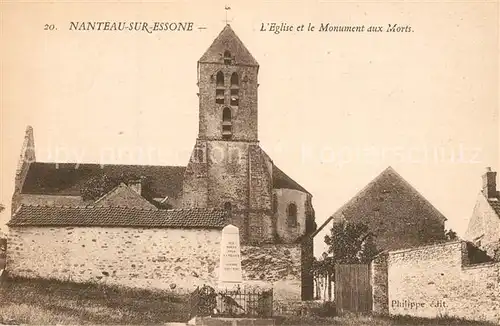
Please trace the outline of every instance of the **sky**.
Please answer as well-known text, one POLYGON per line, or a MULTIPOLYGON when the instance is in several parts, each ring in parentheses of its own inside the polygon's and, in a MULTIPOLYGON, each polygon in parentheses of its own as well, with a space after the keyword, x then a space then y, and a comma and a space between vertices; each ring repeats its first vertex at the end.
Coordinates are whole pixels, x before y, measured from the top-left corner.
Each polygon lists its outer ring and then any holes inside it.
MULTIPOLYGON (((84 162, 166 165, 186 165, 198 133, 197 61, 225 25, 226 5, 231 26, 259 63, 259 137, 261 146, 281 169, 312 193, 318 226, 381 172, 390 165, 448 218, 447 226, 463 235, 481 185, 481 177, 486 167, 499 168, 498 66, 498 2, 350 1, 307 1, 224 2, 174 1, 166 3, 67 2, 25 3, 3 1, 1 5, 1 83, 0 202, 10 207, 15 171, 27 125, 33 126, 37 161, 84 162), (84 21, 193 22, 193 31, 159 31, 150 33, 129 31, 69 31, 70 22, 84 21), (389 24, 411 27, 412 33, 320 32, 319 27, 327 25, 383 26, 384 32, 389 24), (267 23, 286 24, 293 27, 293 31, 277 33, 261 30, 267 23), (315 31, 306 31, 309 24, 316 27, 315 31), (303 23, 305 31, 296 31, 303 23)), ((10 212, 9 208, 0 215, 0 229, 6 232, 10 212)), ((316 253, 323 251, 321 233, 316 240, 316 253)))

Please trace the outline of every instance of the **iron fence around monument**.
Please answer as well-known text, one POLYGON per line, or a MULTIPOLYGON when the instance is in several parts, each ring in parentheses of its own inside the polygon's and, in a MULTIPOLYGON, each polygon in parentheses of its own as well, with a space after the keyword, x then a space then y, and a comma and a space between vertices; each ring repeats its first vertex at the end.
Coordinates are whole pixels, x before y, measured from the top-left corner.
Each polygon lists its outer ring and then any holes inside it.
POLYGON ((273 312, 273 290, 238 289, 234 290, 216 290, 208 285, 199 287, 190 294, 190 311, 191 317, 213 316, 226 317, 256 317, 260 318, 271 317, 273 312))

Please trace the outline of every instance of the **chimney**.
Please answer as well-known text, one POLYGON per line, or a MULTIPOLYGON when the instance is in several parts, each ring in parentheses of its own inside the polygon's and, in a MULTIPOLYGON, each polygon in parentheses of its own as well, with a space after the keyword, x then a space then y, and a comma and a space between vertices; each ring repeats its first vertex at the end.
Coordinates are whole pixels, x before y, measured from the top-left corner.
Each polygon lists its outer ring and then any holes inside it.
POLYGON ((131 180, 128 182, 128 186, 134 190, 137 193, 142 196, 143 181, 141 177, 140 179, 135 179, 131 180))
POLYGON ((496 188, 496 178, 497 172, 493 172, 490 167, 487 167, 485 173, 482 177, 483 181, 482 187, 482 191, 485 197, 488 199, 498 198, 498 194, 496 188))

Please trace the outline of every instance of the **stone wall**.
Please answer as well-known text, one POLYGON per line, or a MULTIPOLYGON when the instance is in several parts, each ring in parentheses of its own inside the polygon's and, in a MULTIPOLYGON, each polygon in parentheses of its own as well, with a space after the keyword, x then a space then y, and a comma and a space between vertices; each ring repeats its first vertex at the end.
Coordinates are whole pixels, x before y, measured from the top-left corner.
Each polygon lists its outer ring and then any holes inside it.
POLYGON ((257 141, 258 137, 257 110, 258 97, 257 86, 257 81, 258 67, 250 66, 243 66, 227 65, 215 63, 200 63, 198 74, 199 78, 198 82, 199 88, 200 107, 199 122, 199 138, 206 139, 222 139, 222 112, 225 107, 229 108, 232 112, 231 116, 233 140, 257 141), (235 106, 230 105, 230 99, 231 77, 234 71, 239 75, 239 104, 235 106), (222 71, 224 75, 224 89, 225 104, 216 104, 216 76, 218 71, 222 71))
POLYGON ((314 280, 313 275, 312 268, 314 257, 314 245, 312 237, 308 237, 303 240, 301 246, 301 300, 313 300, 314 294, 314 280))
POLYGON ((474 243, 484 250, 491 257, 500 260, 500 220, 483 193, 482 192, 478 194, 475 206, 464 237, 465 239, 474 243))
POLYGON ((299 244, 291 245, 275 245, 253 246, 241 246, 243 275, 244 280, 257 285, 266 283, 273 286, 274 301, 279 302, 289 300, 301 300, 301 248, 299 244))
POLYGON ((386 170, 359 194, 352 199, 345 207, 335 213, 334 220, 343 218, 352 222, 361 222, 367 225, 372 233, 376 235, 375 240, 377 247, 381 250, 396 250, 434 243, 439 240, 443 239, 445 218, 438 212, 410 185, 394 171, 386 170))
POLYGON ((287 243, 294 242, 306 233, 306 203, 309 195, 301 191, 292 189, 274 189, 274 193, 276 194, 277 202, 277 211, 276 215, 277 225, 277 233, 280 240, 287 243), (291 203, 295 204, 297 208, 297 225, 294 227, 288 225, 287 208, 291 203))
POLYGON ((274 242, 274 236, 275 232, 272 218, 272 187, 273 183, 272 176, 272 163, 270 159, 257 144, 249 146, 249 181, 248 185, 250 190, 248 203, 249 213, 248 223, 249 237, 249 241, 254 244, 265 242, 270 243, 274 242))
POLYGON ((130 186, 128 186, 122 183, 116 187, 95 202, 94 206, 107 206, 130 207, 148 209, 155 209, 156 207, 134 189, 130 186))
POLYGON ((258 144, 240 141, 222 141, 216 140, 210 141, 198 140, 184 177, 182 202, 184 207, 204 207, 225 208, 228 203, 231 208, 231 223, 239 228, 242 243, 260 243, 265 242, 270 243, 274 240, 273 235, 271 213, 272 165, 270 159, 263 153, 258 144))
POLYGON ((53 278, 78 282, 96 281, 133 287, 171 289, 182 292, 190 291, 197 285, 207 284, 214 285, 217 278, 220 247, 220 230, 143 229, 123 228, 90 228, 86 227, 48 228, 24 227, 22 228, 10 228, 7 253, 7 269, 11 275, 29 277, 53 278))
MULTIPOLYGON (((33 278, 50 278, 66 281, 83 282, 94 281, 131 287, 168 289, 181 293, 193 290, 196 286, 206 284, 216 287, 218 276, 221 230, 110 228, 69 227, 63 228, 35 227, 10 227, 7 254, 7 269, 11 275, 33 278)), ((301 256, 300 245, 286 245, 242 246, 241 251, 244 282, 249 286, 260 288, 274 288, 274 298, 279 301, 290 300, 300 300, 301 292, 301 256)))
POLYGON ((387 271, 388 255, 385 251, 375 257, 371 263, 371 273, 372 295, 372 310, 374 314, 378 314, 383 315, 388 313, 388 275, 387 271))
MULTIPOLYGON (((374 296, 378 302, 374 302, 374 307, 379 306, 378 312, 383 310, 384 302, 388 302, 388 312, 392 315, 407 315, 432 318, 445 316, 487 321, 500 323, 500 299, 499 295, 500 287, 500 263, 487 263, 468 265, 467 243, 461 241, 457 241, 402 250, 389 252, 387 264, 388 286, 388 300, 383 299, 383 295, 374 296)), ((379 277, 374 284, 374 288, 383 289, 384 277, 379 277)), ((383 270, 383 265, 372 264, 372 270, 383 270)))

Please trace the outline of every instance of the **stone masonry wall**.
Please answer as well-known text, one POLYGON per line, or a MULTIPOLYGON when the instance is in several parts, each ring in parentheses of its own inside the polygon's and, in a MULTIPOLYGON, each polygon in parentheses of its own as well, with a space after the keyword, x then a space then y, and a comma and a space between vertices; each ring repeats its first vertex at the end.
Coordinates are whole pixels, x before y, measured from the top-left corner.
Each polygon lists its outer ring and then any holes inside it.
POLYGON ((200 106, 199 125, 199 138, 204 139, 222 139, 222 113, 225 106, 231 110, 233 140, 257 141, 258 137, 257 112, 258 95, 257 88, 257 80, 258 68, 249 66, 238 66, 213 63, 201 63, 199 66, 199 79, 198 83, 199 87, 200 106), (217 104, 215 100, 216 84, 216 75, 218 71, 223 71, 225 84, 225 104, 217 104), (234 106, 230 105, 230 98, 231 96, 229 92, 231 75, 235 72, 239 75, 239 106, 234 106))
POLYGON ((197 140, 188 164, 186 168, 183 180, 182 194, 180 200, 181 206, 185 208, 198 207, 206 208, 208 204, 207 202, 208 198, 208 179, 207 148, 206 141, 197 140))
POLYGON ((239 228, 242 243, 255 244, 274 241, 273 236, 271 213, 272 173, 272 166, 270 161, 257 144, 239 141, 209 141, 197 140, 197 150, 194 151, 185 173, 183 187, 183 197, 182 201, 184 207, 211 207, 223 209, 227 203, 231 205, 231 223, 239 228), (199 160, 197 153, 201 156, 199 160))
POLYGON ((241 246, 243 275, 244 279, 250 284, 268 283, 266 284, 273 287, 273 298, 276 303, 282 302, 288 300, 301 300, 301 248, 298 243, 293 245, 275 245, 253 246, 241 246))
POLYGON ((482 192, 478 194, 475 206, 466 232, 464 238, 469 241, 475 243, 491 257, 500 260, 500 220, 490 204, 483 194, 482 192))
POLYGON ((120 185, 99 199, 95 204, 95 206, 110 206, 131 207, 147 209, 155 209, 156 207, 145 198, 138 193, 131 187, 124 184, 120 184, 120 185))
MULTIPOLYGON (((111 228, 68 227, 60 228, 38 227, 10 227, 7 252, 7 269, 10 275, 34 278, 47 278, 78 282, 96 281, 110 284, 151 289, 169 289, 179 293, 191 291, 198 285, 208 284, 216 287, 218 276, 221 234, 220 230, 111 228)), ((274 299, 279 301, 290 300, 300 300, 301 282, 301 258, 300 245, 241 246, 243 277, 245 284, 259 288, 274 288, 274 299)))
POLYGON ((396 250, 429 244, 441 239, 444 232, 444 220, 417 192, 402 179, 394 173, 389 171, 378 178, 376 182, 371 186, 355 201, 344 209, 337 211, 338 217, 344 216, 348 221, 365 223, 376 236, 375 240, 377 247, 382 250, 396 250))
POLYGON ((431 318, 446 316, 488 321, 500 324, 500 263, 486 263, 474 265, 467 265, 467 247, 465 242, 460 241, 390 252, 388 259, 388 293, 389 313, 393 315, 408 315, 431 318))
POLYGON ((281 241, 288 243, 294 242, 306 233, 306 203, 308 194, 298 190, 290 189, 274 189, 274 193, 276 194, 277 202, 277 211, 276 215, 277 223, 277 233, 281 241), (288 225, 287 210, 289 204, 295 203, 297 210, 297 225, 294 227, 288 225))
POLYGON ((191 291, 196 285, 209 284, 214 285, 217 278, 220 246, 220 230, 143 229, 121 228, 72 228, 46 228, 24 227, 22 228, 10 228, 7 253, 7 269, 11 275, 27 277, 53 278, 78 282, 96 281, 133 287, 171 289, 182 292, 191 291))
POLYGON ((249 231, 249 242, 255 244, 266 242, 270 243, 274 242, 274 232, 272 218, 272 209, 271 205, 272 197, 272 164, 269 158, 258 145, 249 145, 249 186, 250 190, 248 203, 249 213, 248 221, 249 231))
POLYGON ((387 253, 381 253, 373 259, 370 266, 371 270, 372 298, 372 310, 374 314, 379 314, 381 315, 388 314, 389 309, 388 304, 388 275, 387 271, 388 255, 387 253))
POLYGON ((249 144, 245 142, 213 141, 207 142, 208 181, 208 190, 207 199, 209 207, 224 208, 225 203, 231 203, 231 223, 239 228, 242 242, 246 241, 248 237, 248 230, 246 224, 249 196, 249 176, 248 172, 249 148, 249 144))

